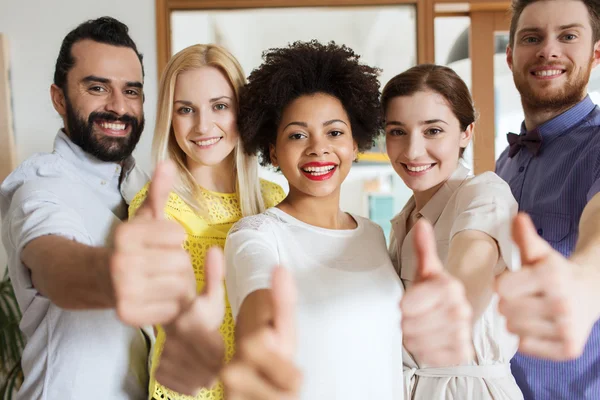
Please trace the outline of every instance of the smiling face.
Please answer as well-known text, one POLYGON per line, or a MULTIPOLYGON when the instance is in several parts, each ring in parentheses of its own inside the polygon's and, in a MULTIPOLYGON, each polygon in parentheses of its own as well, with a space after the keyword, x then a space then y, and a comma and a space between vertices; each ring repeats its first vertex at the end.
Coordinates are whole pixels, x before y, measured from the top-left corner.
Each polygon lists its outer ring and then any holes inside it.
POLYGON ((271 148, 270 156, 273 165, 279 168, 290 184, 290 194, 300 194, 317 197, 321 197, 339 193, 340 187, 347 175, 358 151, 356 143, 353 139, 350 120, 340 101, 335 97, 321 93, 311 95, 304 95, 291 102, 284 110, 278 128, 276 142, 271 148))
POLYGON ((90 40, 83 40, 74 44, 71 50, 75 65, 68 71, 66 87, 62 89, 52 84, 51 93, 54 107, 63 118, 66 133, 72 141, 88 153, 103 161, 121 161, 131 154, 139 140, 144 126, 143 103, 143 78, 142 67, 137 55, 131 48, 108 45, 90 40))
POLYGON ((224 73, 215 67, 206 66, 180 73, 177 77, 174 93, 172 123, 173 130, 177 143, 186 155, 187 166, 190 170, 202 166, 218 166, 224 163, 233 166, 233 151, 238 142, 239 136, 237 125, 237 103, 234 90, 224 73))
POLYGON ((471 140, 473 129, 472 123, 465 131, 461 130, 459 121, 452 111, 444 97, 434 91, 419 91, 412 95, 395 97, 390 100, 387 106, 385 118, 386 143, 388 155, 395 170, 407 186, 416 193, 435 192, 450 176, 457 167, 461 149, 465 148, 471 140))
POLYGON ((524 106, 531 110, 559 110, 568 108, 584 98, 591 71, 600 57, 599 42, 594 45, 589 13, 584 3, 578 0, 555 0, 551 1, 539 1, 525 7, 518 21, 513 45, 507 49, 507 61, 512 71, 515 84, 521 95, 524 106))

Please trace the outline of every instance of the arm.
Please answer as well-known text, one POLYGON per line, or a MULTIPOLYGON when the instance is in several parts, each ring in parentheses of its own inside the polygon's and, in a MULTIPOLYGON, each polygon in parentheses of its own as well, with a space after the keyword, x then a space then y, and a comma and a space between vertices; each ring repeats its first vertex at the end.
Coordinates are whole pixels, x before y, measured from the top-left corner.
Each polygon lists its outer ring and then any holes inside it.
POLYGON ((109 266, 110 252, 107 248, 90 246, 56 235, 48 235, 35 238, 23 248, 21 255, 22 262, 30 269, 32 282, 37 291, 49 299, 59 307, 67 309, 82 309, 109 308, 115 306, 115 297, 112 284, 109 266))
MULTIPOLYGON (((596 288, 600 283, 598 280, 600 275, 600 193, 597 193, 588 203, 584 209, 580 220, 579 229, 579 234, 575 252, 571 255, 571 260, 585 268, 586 273, 590 273, 590 278, 596 282, 596 288)), ((600 304, 600 299, 596 304, 600 304)))
POLYGON ((460 232, 453 237, 450 244, 448 259, 446 267, 449 273, 461 281, 465 289, 467 299, 473 310, 473 322, 477 321, 488 306, 494 290, 494 268, 498 262, 499 252, 497 244, 493 238, 483 232, 474 230, 466 230, 460 232))

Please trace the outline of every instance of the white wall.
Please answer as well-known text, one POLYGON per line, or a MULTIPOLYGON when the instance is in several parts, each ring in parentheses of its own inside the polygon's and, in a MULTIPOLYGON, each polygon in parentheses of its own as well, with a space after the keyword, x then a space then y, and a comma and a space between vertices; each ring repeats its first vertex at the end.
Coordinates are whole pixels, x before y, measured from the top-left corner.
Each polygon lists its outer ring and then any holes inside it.
MULTIPOLYGON (((146 77, 145 82, 146 104, 146 129, 136 151, 136 156, 140 164, 148 170, 150 166, 150 148, 155 116, 155 102, 157 94, 155 7, 154 0, 102 0, 98 1, 80 0, 0 0, 0 32, 7 35, 10 47, 11 81, 17 153, 20 162, 35 152, 51 151, 54 137, 62 122, 52 107, 49 95, 49 88, 52 82, 55 62, 63 38, 72 29, 85 20, 107 15, 117 18, 129 26, 131 35, 144 56, 146 77)), ((4 248, 0 245, 0 274, 6 263, 4 248)))

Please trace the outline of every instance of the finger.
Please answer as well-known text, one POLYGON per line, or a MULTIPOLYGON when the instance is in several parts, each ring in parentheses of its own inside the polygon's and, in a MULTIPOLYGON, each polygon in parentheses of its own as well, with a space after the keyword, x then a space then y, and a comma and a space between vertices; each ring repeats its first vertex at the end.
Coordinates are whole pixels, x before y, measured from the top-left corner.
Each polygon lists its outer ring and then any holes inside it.
POLYGON ((578 346, 571 342, 567 342, 560 340, 555 340, 540 338, 533 336, 521 337, 519 351, 525 354, 541 358, 544 358, 556 361, 563 361, 575 359, 580 356, 583 351, 584 345, 578 346))
POLYGON ((549 300, 541 296, 529 296, 511 300, 501 299, 498 305, 499 312, 505 316, 507 320, 516 319, 531 319, 535 318, 544 319, 551 321, 555 315, 555 308, 549 306, 549 300))
POLYGON ((450 277, 446 271, 442 271, 436 278, 429 278, 429 280, 415 284, 408 289, 403 296, 400 303, 401 309, 403 316, 412 317, 434 312, 440 308, 444 308, 449 305, 455 305, 466 301, 464 286, 457 279, 450 277))
POLYGON ((237 361, 233 361, 221 372, 221 379, 224 385, 225 389, 226 398, 231 399, 236 398, 248 400, 280 400, 284 394, 274 387, 268 380, 263 377, 255 370, 245 363, 237 361))
POLYGON ((272 298, 274 313, 274 327, 280 341, 281 348, 284 352, 284 356, 292 357, 294 353, 296 345, 296 312, 297 292, 293 278, 288 270, 282 267, 278 267, 273 270, 272 281, 272 298))
POLYGON ((292 359, 281 353, 277 347, 277 339, 272 331, 268 330, 264 330, 252 336, 242 343, 240 347, 240 357, 246 363, 261 373, 270 382, 278 389, 293 392, 299 389, 300 383, 300 374, 293 362, 292 359))
POLYGON ((194 396, 203 388, 209 388, 213 387, 217 379, 217 373, 209 371, 202 366, 195 365, 190 367, 190 363, 186 361, 187 356, 183 355, 183 358, 171 358, 161 357, 160 361, 155 374, 156 380, 170 389, 180 393, 194 396))
POLYGON ((455 325, 460 324, 468 325, 470 322, 471 313, 469 312, 468 305, 465 304, 460 306, 445 306, 435 309, 430 312, 417 315, 410 317, 404 317, 402 320, 402 331, 403 335, 408 336, 425 337, 434 334, 441 335, 455 325))
POLYGON ((127 253, 137 252, 150 248, 158 248, 162 249, 175 248, 181 249, 186 237, 185 229, 179 224, 173 221, 158 221, 139 219, 119 225, 115 231, 114 242, 114 246, 117 251, 127 253))
POLYGON ((444 270, 443 265, 439 259, 436 248, 436 243, 433 229, 430 223, 424 219, 420 219, 413 228, 414 232, 414 239, 413 243, 417 260, 417 267, 415 279, 415 283, 428 279, 435 276, 444 270))
POLYGON ((518 271, 509 272, 503 274, 496 279, 495 285, 495 289, 502 301, 520 301, 531 296, 538 296, 543 292, 544 286, 544 282, 533 268, 525 268, 518 271))
POLYGON ((533 336, 538 338, 548 340, 557 340, 562 337, 561 333, 554 322, 548 319, 534 318, 516 318, 507 320, 507 327, 508 331, 521 336, 533 336))
POLYGON ((520 251, 522 263, 523 267, 532 266, 552 253, 553 249, 544 239, 539 236, 531 219, 526 213, 520 213, 513 219, 513 238, 520 251))
POLYGON ((403 340, 407 349, 412 352, 422 353, 433 352, 445 348, 460 348, 466 344, 470 344, 471 336, 471 325, 462 322, 448 325, 435 331, 417 335, 414 334, 408 335, 403 334, 403 340))
POLYGON ((145 218, 160 219, 164 219, 164 210, 174 183, 176 174, 176 169, 173 163, 169 161, 163 161, 157 165, 152 177, 148 190, 148 195, 144 202, 137 212, 135 216, 145 218))
POLYGON ((126 324, 136 327, 140 327, 146 325, 156 325, 168 323, 174 319, 180 312, 181 308, 179 302, 161 302, 157 304, 122 304, 117 303, 116 311, 119 318, 126 324))
POLYGON ((208 249, 205 259, 204 270, 205 268, 205 284, 202 293, 205 296, 210 299, 219 298, 216 300, 221 300, 224 296, 224 259, 222 250, 218 247, 212 247, 208 249))

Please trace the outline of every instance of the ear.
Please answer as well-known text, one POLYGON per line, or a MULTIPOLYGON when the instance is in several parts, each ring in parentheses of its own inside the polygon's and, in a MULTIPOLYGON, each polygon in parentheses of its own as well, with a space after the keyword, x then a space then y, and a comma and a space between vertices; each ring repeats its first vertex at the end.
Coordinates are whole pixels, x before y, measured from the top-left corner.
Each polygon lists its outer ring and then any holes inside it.
POLYGON ((54 109, 56 110, 58 114, 65 118, 66 114, 66 101, 65 96, 63 90, 56 85, 52 83, 50 90, 51 98, 53 105, 54 109))
POLYGON ((593 56, 592 68, 596 67, 599 63, 600 65, 600 40, 594 44, 592 58, 593 56))
POLYGON ((354 139, 353 141, 353 159, 356 160, 358 159, 358 153, 359 153, 358 149, 358 145, 356 141, 354 139))
POLYGON ((475 123, 473 122, 467 127, 465 131, 461 133, 461 135, 459 143, 461 148, 466 148, 471 141, 474 133, 474 127, 475 123))
POLYGON ((269 147, 269 154, 272 166, 277 168, 279 165, 276 154, 275 147, 273 144, 270 144, 269 147))
POLYGON ((509 67, 512 72, 513 66, 513 51, 509 44, 506 49, 506 60, 509 67))

